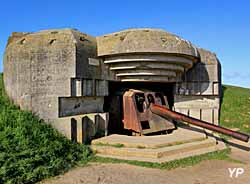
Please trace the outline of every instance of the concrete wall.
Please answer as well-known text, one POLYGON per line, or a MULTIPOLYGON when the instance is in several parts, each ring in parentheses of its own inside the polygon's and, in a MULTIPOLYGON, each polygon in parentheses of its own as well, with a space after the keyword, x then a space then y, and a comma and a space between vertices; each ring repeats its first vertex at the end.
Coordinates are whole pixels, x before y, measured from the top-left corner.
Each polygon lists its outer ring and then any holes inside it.
POLYGON ((64 117, 56 120, 51 124, 56 128, 63 134, 70 139, 74 141, 76 141, 80 143, 88 143, 91 139, 95 137, 107 135, 107 129, 109 117, 109 113, 92 113, 88 114, 84 114, 73 116, 64 117))
POLYGON ((215 124, 219 124, 220 97, 221 93, 221 67, 216 55, 210 52, 203 49, 198 49, 200 56, 200 62, 199 62, 183 76, 183 82, 178 83, 175 85, 174 106, 174 110, 188 115, 192 117, 200 119, 215 124))
MULTIPOLYGON (((102 72, 104 66, 96 57, 97 54, 95 38, 71 29, 65 29, 63 30, 48 30, 35 33, 16 33, 10 37, 4 56, 4 80, 6 91, 11 100, 22 109, 31 111, 36 114, 41 118, 50 123, 67 137, 71 138, 71 133, 74 125, 71 121, 72 117, 78 121, 79 117, 88 117, 89 121, 85 124, 95 124, 96 120, 90 115, 86 115, 86 113, 94 113, 103 112, 104 96, 108 95, 108 84, 102 72)), ((96 133, 89 133, 89 136, 93 136, 96 133)))
POLYGON ((75 65, 76 59, 75 57, 76 51, 71 32, 70 30, 53 31, 51 30, 27 35, 10 43, 7 47, 5 52, 4 67, 4 81, 7 93, 12 100, 23 109, 30 110, 46 121, 54 119, 58 117, 58 96, 70 96, 70 78, 75 76, 75 65))
POLYGON ((59 100, 59 117, 62 117, 75 115, 87 113, 102 112, 103 112, 104 97, 60 97, 59 100))

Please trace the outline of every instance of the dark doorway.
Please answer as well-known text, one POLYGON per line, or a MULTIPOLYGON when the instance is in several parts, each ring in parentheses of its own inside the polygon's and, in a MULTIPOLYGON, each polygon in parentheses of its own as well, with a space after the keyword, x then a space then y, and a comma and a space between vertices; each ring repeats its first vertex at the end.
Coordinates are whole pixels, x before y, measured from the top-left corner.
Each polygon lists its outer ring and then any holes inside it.
POLYGON ((73 118, 71 118, 71 140, 75 142, 77 142, 77 121, 73 118))

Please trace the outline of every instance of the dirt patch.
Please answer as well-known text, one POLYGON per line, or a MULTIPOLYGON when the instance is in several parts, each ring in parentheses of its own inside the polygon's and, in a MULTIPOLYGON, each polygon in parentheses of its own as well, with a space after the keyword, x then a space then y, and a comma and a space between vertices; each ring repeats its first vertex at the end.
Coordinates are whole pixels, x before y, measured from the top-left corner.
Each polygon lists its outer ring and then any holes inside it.
POLYGON ((218 160, 203 161, 201 163, 191 167, 181 168, 174 169, 169 171, 165 170, 146 168, 125 164, 101 164, 93 163, 86 167, 80 167, 72 170, 65 174, 49 180, 42 182, 46 184, 116 184, 118 183, 125 184, 135 183, 140 184, 146 184, 155 183, 164 184, 168 183, 173 184, 184 184, 182 183, 190 184, 205 184, 238 183, 240 184, 249 183, 250 179, 250 158, 249 149, 248 145, 244 145, 236 147, 238 142, 232 142, 232 152, 231 157, 240 161, 244 162, 244 164, 218 160), (231 178, 229 172, 228 168, 238 168, 240 167, 244 169, 244 173, 237 178, 231 178))
POLYGON ((224 161, 212 160, 214 161, 205 161, 195 166, 191 167, 174 169, 169 171, 165 170, 154 169, 146 168, 124 164, 91 164, 90 166, 81 168, 77 168, 67 173, 66 174, 44 182, 46 184, 76 184, 93 183, 114 184, 121 183, 126 184, 135 183, 139 184, 154 183, 166 184, 167 183, 181 184, 186 183, 198 184, 209 183, 213 184, 218 183, 248 183, 250 179, 250 164, 246 165, 235 163, 231 163, 224 161), (233 168, 236 167, 241 167, 245 169, 245 174, 244 174, 237 178, 230 178, 228 168, 233 168))

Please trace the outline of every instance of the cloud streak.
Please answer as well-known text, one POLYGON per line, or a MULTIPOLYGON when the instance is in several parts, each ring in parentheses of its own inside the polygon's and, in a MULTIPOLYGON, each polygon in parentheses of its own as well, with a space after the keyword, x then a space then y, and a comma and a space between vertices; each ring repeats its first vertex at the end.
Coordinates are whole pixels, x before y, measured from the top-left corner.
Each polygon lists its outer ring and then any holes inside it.
POLYGON ((237 72, 232 72, 223 74, 223 78, 226 79, 241 79, 245 80, 246 79, 250 81, 250 74, 249 72, 243 73, 245 72, 241 72, 235 71, 237 72))
POLYGON ((242 72, 234 71, 236 72, 224 73, 222 78, 223 82, 223 83, 228 84, 250 88, 250 72, 242 72))

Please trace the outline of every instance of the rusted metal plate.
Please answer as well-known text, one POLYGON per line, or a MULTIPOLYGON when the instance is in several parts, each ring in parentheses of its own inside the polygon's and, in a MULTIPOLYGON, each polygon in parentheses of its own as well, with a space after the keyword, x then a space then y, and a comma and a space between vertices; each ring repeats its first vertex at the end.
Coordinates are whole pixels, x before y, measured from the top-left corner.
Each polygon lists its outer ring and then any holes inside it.
POLYGON ((146 91, 142 91, 130 89, 130 90, 126 92, 123 96, 123 105, 124 119, 123 117, 124 128, 141 134, 147 134, 157 132, 165 131, 170 129, 174 129, 175 127, 171 120, 168 120, 157 115, 152 113, 149 107, 150 107, 150 103, 153 103, 161 105, 168 107, 168 102, 166 96, 160 93, 156 92, 146 91))

